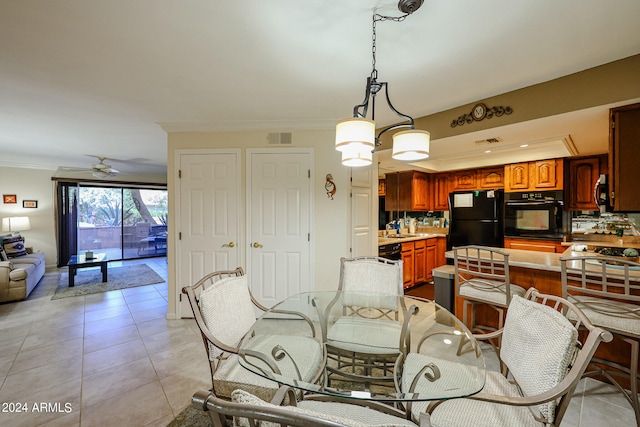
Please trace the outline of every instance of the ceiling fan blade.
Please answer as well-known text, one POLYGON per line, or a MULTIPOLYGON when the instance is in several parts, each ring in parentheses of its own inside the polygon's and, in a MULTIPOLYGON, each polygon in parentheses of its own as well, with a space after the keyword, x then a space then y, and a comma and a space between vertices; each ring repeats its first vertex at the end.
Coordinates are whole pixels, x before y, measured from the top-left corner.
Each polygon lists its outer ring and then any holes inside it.
POLYGON ((71 167, 62 166, 58 168, 66 171, 75 172, 92 171, 92 169, 91 168, 87 168, 71 167))

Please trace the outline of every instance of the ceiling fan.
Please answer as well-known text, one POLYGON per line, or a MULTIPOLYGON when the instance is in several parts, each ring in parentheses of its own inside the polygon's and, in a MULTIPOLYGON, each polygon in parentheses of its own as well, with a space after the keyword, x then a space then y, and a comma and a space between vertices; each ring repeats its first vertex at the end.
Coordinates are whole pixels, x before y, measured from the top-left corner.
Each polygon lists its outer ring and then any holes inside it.
POLYGON ((91 172, 92 175, 97 178, 107 178, 115 176, 120 172, 115 169, 110 165, 105 163, 106 157, 102 156, 92 156, 97 158, 100 161, 91 165, 91 168, 64 167, 60 168, 66 171, 77 172, 85 172, 83 171, 91 172))

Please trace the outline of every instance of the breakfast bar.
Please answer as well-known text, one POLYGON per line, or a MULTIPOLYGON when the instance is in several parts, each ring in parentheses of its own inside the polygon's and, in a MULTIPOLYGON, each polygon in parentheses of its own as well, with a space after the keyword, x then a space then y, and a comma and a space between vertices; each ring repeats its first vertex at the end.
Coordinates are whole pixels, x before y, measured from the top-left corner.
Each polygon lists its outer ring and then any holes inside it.
MULTIPOLYGON (((526 289, 533 287, 544 293, 562 296, 561 258, 591 255, 595 253, 591 250, 574 250, 583 247, 582 245, 570 245, 564 253, 552 253, 524 250, 499 248, 509 254, 509 262, 510 282, 526 289)), ((600 358, 618 363, 624 366, 629 366, 629 348, 628 344, 614 337, 614 341, 600 347, 597 351, 595 356, 600 358)), ((478 323, 493 327, 495 327, 495 317, 487 306, 477 306, 476 316, 478 323)), ((463 300, 456 295, 455 302, 455 313, 458 318, 462 318, 463 306, 463 300)), ((640 271, 629 271, 630 278, 636 277, 640 282, 640 271)), ((449 251, 445 254, 448 260, 453 260, 453 252, 449 251)), ((603 244, 595 246, 606 246, 603 244)), ((636 245, 625 245, 631 247, 636 245)), ((588 245, 589 249, 594 247, 588 245)))

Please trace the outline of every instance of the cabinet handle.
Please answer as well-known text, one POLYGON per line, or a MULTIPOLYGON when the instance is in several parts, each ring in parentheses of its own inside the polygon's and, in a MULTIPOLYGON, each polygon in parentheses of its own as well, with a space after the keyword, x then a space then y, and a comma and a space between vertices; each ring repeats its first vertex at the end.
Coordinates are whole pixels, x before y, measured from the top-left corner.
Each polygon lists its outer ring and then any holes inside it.
POLYGON ((228 247, 233 248, 235 245, 233 241, 231 242, 230 242, 227 244, 223 244, 222 247, 228 247))
POLYGON ((261 243, 255 242, 254 242, 252 246, 255 248, 261 248, 264 246, 260 244, 261 243))

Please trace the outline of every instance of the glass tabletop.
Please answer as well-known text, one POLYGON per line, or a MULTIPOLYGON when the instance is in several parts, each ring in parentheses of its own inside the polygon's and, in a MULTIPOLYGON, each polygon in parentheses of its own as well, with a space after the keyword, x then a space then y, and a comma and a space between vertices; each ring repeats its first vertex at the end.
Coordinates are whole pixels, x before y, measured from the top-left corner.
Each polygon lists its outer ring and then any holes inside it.
POLYGON ((469 396, 480 391, 484 385, 485 377, 484 359, 477 342, 467 328, 451 313, 432 301, 414 297, 333 291, 296 294, 274 306, 257 320, 239 347, 240 363, 244 368, 280 384, 310 392, 345 397, 389 402, 432 400, 469 396), (345 349, 365 358, 363 367, 347 367, 333 356, 345 349), (308 376, 302 368, 313 352, 316 343, 320 354, 315 372, 308 376), (308 346, 307 351, 301 351, 290 345, 298 340, 308 346), (333 377, 334 372, 345 372, 344 376, 333 377))
POLYGON ((96 263, 100 262, 107 261, 107 253, 94 253, 92 258, 86 258, 86 255, 83 253, 81 254, 71 256, 68 265, 77 265, 91 263, 96 263))

